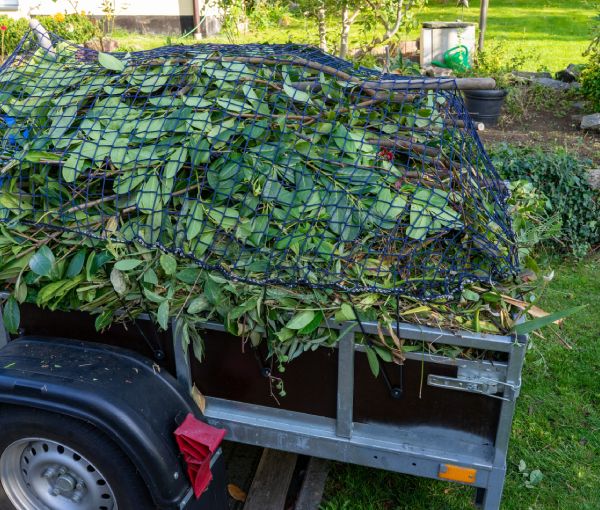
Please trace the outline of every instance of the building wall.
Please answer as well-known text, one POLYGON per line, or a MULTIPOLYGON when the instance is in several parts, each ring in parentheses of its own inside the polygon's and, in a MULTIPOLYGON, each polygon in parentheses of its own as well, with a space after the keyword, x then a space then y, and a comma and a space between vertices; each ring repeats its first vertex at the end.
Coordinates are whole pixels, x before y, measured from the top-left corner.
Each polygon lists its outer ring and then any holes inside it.
MULTIPOLYGON (((193 0, 115 0, 116 25, 127 29, 143 33, 156 33, 174 34, 190 31, 193 27, 193 0)), ((43 15, 52 15, 60 12, 65 13, 75 13, 74 5, 78 12, 85 12, 89 15, 95 17, 103 17, 102 6, 103 0, 56 0, 0 0, 0 15, 6 14, 12 17, 25 17, 43 15)), ((220 28, 218 10, 210 0, 199 0, 201 18, 206 15, 206 21, 202 28, 203 35, 210 35, 217 32, 220 28)))
MULTIPOLYGON (((102 15, 101 0, 82 0, 70 2, 66 0, 59 0, 55 2, 51 0, 0 0, 0 12, 4 12, 3 3, 7 11, 16 16, 39 15, 49 15, 61 12, 74 12, 73 5, 77 6, 78 11, 84 11, 91 15, 102 15), (15 10, 15 4, 19 5, 15 10)), ((154 16, 158 15, 169 16, 184 16, 193 14, 193 0, 115 0, 115 15, 133 15, 154 16)))

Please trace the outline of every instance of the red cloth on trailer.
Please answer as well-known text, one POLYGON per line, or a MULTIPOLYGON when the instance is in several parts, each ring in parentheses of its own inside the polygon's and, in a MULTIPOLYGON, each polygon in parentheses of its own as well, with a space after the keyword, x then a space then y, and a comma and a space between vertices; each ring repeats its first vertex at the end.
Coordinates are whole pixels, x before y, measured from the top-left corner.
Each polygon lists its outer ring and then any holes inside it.
POLYGON ((189 477, 193 487, 196 498, 199 498, 201 494, 205 491, 212 479, 212 474, 210 470, 210 463, 213 455, 221 443, 226 433, 225 429, 219 429, 208 425, 195 417, 190 412, 182 424, 174 432, 177 443, 186 463, 189 477))

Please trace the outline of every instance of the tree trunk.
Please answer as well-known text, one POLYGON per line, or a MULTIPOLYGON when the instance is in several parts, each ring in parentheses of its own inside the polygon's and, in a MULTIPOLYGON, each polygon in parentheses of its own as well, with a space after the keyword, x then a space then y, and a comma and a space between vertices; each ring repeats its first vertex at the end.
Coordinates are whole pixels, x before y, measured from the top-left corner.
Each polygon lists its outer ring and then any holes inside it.
POLYGON ((350 14, 350 9, 347 0, 343 2, 342 15, 342 25, 340 41, 339 58, 346 58, 348 51, 348 44, 351 26, 354 22, 360 13, 360 6, 353 12, 355 13, 350 14))
POLYGON ((348 51, 348 42, 350 30, 349 11, 348 5, 344 1, 342 12, 342 23, 339 54, 339 58, 345 59, 348 51))
POLYGON ((327 36, 326 15, 325 0, 319 0, 317 12, 318 27, 319 37, 319 48, 325 52, 328 52, 327 36))

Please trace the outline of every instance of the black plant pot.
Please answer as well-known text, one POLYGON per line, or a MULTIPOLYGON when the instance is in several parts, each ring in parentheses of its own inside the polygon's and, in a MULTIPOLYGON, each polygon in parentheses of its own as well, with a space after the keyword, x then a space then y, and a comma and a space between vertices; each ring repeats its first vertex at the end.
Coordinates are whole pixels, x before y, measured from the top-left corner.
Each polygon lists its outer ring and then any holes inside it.
POLYGON ((477 122, 482 122, 487 126, 494 126, 497 124, 500 114, 507 92, 505 89, 493 89, 491 90, 468 90, 463 92, 467 109, 472 119, 477 122))

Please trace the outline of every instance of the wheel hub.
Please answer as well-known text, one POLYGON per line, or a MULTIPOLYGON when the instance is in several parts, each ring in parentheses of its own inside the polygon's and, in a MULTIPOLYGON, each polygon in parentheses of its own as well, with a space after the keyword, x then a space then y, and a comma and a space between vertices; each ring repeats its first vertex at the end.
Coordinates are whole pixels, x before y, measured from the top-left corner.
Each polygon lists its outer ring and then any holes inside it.
POLYGON ((70 472, 66 466, 54 465, 46 469, 42 476, 48 481, 49 487, 49 492, 54 496, 62 496, 77 503, 81 501, 85 496, 87 492, 87 488, 83 479, 78 477, 76 473, 70 472))
POLYGON ((18 510, 117 510, 117 505, 112 490, 98 469, 85 458, 74 450, 57 442, 43 439, 31 438, 17 441, 8 447, 0 458, 0 480, 10 500, 18 510))

